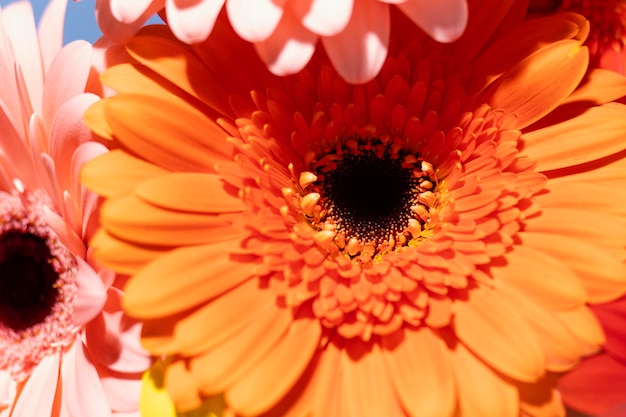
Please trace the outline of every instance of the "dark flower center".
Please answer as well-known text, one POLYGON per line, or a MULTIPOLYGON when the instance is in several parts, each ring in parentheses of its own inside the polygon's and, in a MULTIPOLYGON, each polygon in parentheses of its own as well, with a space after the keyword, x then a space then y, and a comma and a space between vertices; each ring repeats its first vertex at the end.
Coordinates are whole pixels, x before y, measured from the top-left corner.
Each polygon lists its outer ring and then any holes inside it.
POLYGON ((329 215, 336 219, 345 231, 348 237, 354 237, 366 241, 379 242, 399 233, 406 227, 411 216, 410 208, 416 198, 418 179, 412 176, 413 170, 402 167, 400 160, 391 158, 387 155, 379 157, 370 151, 356 155, 345 155, 337 164, 335 169, 325 174, 323 185, 323 194, 326 200, 329 215))
POLYGON ((51 312, 58 298, 59 290, 56 285, 58 274, 52 263, 53 256, 45 239, 37 235, 15 231, 7 231, 0 236, 0 323, 15 331, 20 331, 42 322, 51 312))

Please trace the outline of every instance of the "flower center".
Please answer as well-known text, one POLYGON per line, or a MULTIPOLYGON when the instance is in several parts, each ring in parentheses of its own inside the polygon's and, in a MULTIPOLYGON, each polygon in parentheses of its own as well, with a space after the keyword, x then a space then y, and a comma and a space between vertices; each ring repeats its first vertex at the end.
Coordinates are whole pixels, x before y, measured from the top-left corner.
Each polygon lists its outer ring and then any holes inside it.
POLYGON ((412 178, 410 170, 403 168, 397 159, 391 159, 387 154, 380 158, 371 152, 366 152, 359 155, 347 155, 339 161, 336 168, 324 175, 323 188, 328 214, 327 218, 334 218, 348 236, 373 241, 381 241, 383 237, 390 234, 395 235, 406 227, 410 211, 409 209, 414 198, 414 190, 418 184, 417 178, 412 178))
POLYGON ((0 191, 0 353, 0 370, 7 371, 18 381, 26 378, 43 358, 52 353, 62 350, 75 336, 77 329, 73 321, 73 303, 78 291, 76 280, 78 268, 77 261, 69 250, 61 242, 48 224, 43 208, 49 205, 48 196, 40 191, 27 191, 10 194, 0 191))
POLYGON ((41 237, 28 233, 12 232, 4 233, 0 238, 0 323, 16 331, 23 330, 41 322, 51 313, 53 307, 57 300, 59 291, 55 285, 58 278, 58 274, 52 265, 52 255, 45 240, 41 237))
POLYGON ((349 257, 366 263, 387 252, 417 243, 427 230, 434 226, 433 215, 437 210, 441 198, 437 189, 438 181, 431 164, 415 155, 398 150, 378 139, 352 139, 332 151, 327 152, 319 159, 311 163, 310 170, 300 174, 300 184, 304 192, 300 205, 309 223, 318 231, 318 244, 331 252, 338 251, 349 257))

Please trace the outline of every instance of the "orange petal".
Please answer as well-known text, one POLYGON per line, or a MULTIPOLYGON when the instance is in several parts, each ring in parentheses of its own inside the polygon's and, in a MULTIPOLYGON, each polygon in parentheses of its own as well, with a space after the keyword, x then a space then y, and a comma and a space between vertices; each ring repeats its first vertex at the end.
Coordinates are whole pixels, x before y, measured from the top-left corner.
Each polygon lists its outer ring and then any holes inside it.
POLYGON ((382 339, 382 354, 392 379, 396 392, 402 402, 403 407, 410 416, 437 417, 451 416, 455 408, 455 386, 447 349, 439 339, 426 326, 417 330, 407 329, 403 332, 397 332, 382 339))
POLYGON ((579 33, 581 24, 585 24, 585 20, 581 17, 574 19, 572 14, 561 14, 556 16, 551 16, 527 21, 512 28, 499 38, 483 52, 473 69, 472 83, 467 89, 472 92, 479 92, 496 79, 516 65, 526 57, 555 42, 573 38, 579 33))
MULTIPOLYGON (((206 351, 191 359, 191 370, 203 394, 210 395, 223 392, 237 380, 255 366, 276 345, 278 340, 284 335, 292 321, 291 313, 280 308, 273 297, 269 302, 265 302, 262 307, 258 307, 253 311, 249 311, 246 306, 238 316, 235 324, 242 324, 237 327, 227 320, 221 320, 221 327, 212 326, 216 331, 215 335, 209 334, 210 343, 202 343, 207 347, 206 351), (244 315, 248 318, 246 322, 244 315)), ((222 305, 229 318, 236 314, 227 305, 222 305)), ((265 298, 265 294, 255 296, 265 298)), ((218 321, 212 320, 216 325, 218 321)))
POLYGON ((209 245, 195 246, 176 249, 149 264, 135 275, 126 285, 123 303, 126 311, 133 316, 144 318, 153 318, 180 312, 197 305, 221 294, 249 279, 254 273, 252 266, 245 262, 239 262, 229 255, 229 245, 219 243, 209 245))
POLYGON ((235 383, 225 394, 226 402, 240 413, 246 415, 262 414, 283 398, 293 386, 309 364, 320 342, 321 332, 321 327, 318 320, 309 318, 301 318, 295 320, 290 328, 276 345, 254 368, 235 383))
POLYGON ((91 161, 84 166, 81 171, 81 183, 91 190, 105 197, 114 197, 128 192, 138 184, 146 179, 166 173, 164 169, 144 161, 129 154, 119 149, 115 149, 91 161))
POLYGON ((578 40, 566 40, 551 44, 523 60, 493 83, 482 93, 479 102, 489 104, 492 108, 504 109, 508 112, 519 114, 517 127, 521 129, 540 119, 562 103, 564 99, 572 93, 579 83, 586 71, 588 62, 588 52, 586 48, 581 48, 578 40), (568 74, 567 78, 562 76, 568 74))
MULTIPOLYGON (((563 181, 558 184, 553 181, 551 182, 549 192, 534 196, 542 209, 543 213, 556 209, 564 207, 584 207, 585 212, 595 216, 595 221, 605 216, 597 216, 597 213, 606 213, 612 215, 622 216, 626 215, 626 194, 613 186, 596 183, 594 183, 592 177, 588 184, 574 181, 563 181), (593 194, 600 196, 611 196, 611 198, 593 198, 587 193, 581 192, 581 189, 586 187, 593 187, 593 194)), ((597 231, 603 233, 608 229, 597 228, 597 231)), ((616 178, 626 178, 626 172, 621 176, 616 178)))
POLYGON ((120 240, 110 235, 103 229, 99 229, 91 240, 90 245, 94 250, 94 256, 100 264, 117 272, 123 274, 133 274, 153 260, 162 256, 173 248, 169 247, 137 246, 131 243, 120 240))
POLYGON ((140 34, 128 42, 126 46, 129 54, 150 69, 177 86, 184 91, 204 102, 213 108, 221 110, 223 114, 229 114, 231 110, 227 106, 229 93, 224 86, 212 81, 209 71, 200 60, 183 45, 175 40, 165 38, 159 34, 140 34))
POLYGON ((86 124, 96 135, 109 140, 113 140, 113 133, 105 117, 105 108, 108 101, 106 98, 101 100, 97 101, 86 110, 83 118, 86 124))
POLYGON ((589 70, 582 82, 574 92, 564 101, 563 105, 571 105, 573 103, 585 103, 587 107, 591 104, 597 105, 604 104, 616 100, 626 95, 626 78, 621 74, 614 71, 598 68, 594 68, 589 70))
POLYGON ((230 338, 236 338, 241 329, 249 324, 255 315, 269 304, 277 301, 272 293, 261 289, 258 280, 249 279, 213 300, 208 300, 196 310, 179 320, 175 327, 175 338, 181 354, 187 356, 192 356, 214 348, 230 338))
POLYGON ((507 380, 497 373, 489 366, 474 355, 462 344, 458 344, 451 352, 450 358, 455 375, 458 394, 459 415, 468 416, 484 416, 517 417, 519 412, 518 405, 517 390, 507 380))
POLYGON ((605 340, 603 332, 598 320, 588 307, 583 306, 575 309, 553 312, 577 339, 580 345, 583 355, 588 355, 597 352, 605 340))
POLYGON ((341 387, 342 410, 341 415, 347 417, 376 417, 398 415, 393 412, 393 403, 396 402, 378 343, 365 344, 361 339, 351 339, 346 341, 344 349, 341 351, 340 364, 342 374, 341 387))
POLYGON ((102 225, 110 234, 127 241, 142 245, 155 246, 170 246, 200 244, 229 240, 239 236, 242 232, 233 228, 230 221, 226 220, 223 216, 204 214, 179 212, 162 209, 145 202, 134 196, 126 196, 109 200, 102 206, 102 225))
POLYGON ((623 121, 626 117, 626 106, 610 103, 606 105, 590 108, 581 115, 560 123, 556 124, 531 132, 522 135, 523 148, 519 155, 529 157, 537 162, 537 170, 544 171, 559 169, 596 160, 624 150, 626 146, 623 139, 626 134, 626 126, 623 121))
POLYGON ((556 388, 556 380, 558 376, 554 374, 548 374, 541 380, 532 384, 518 384, 520 399, 520 415, 531 417, 562 416, 566 415, 564 406, 559 393, 556 388))
MULTIPOLYGON (((592 210, 585 204, 581 209, 571 208, 544 208, 540 216, 528 220, 525 230, 532 232, 537 232, 555 235, 568 235, 606 248, 621 253, 626 245, 626 221, 624 217, 614 215, 604 212, 600 215, 592 210)), ((620 195, 625 193, 616 190, 611 194, 611 199, 620 195)), ((568 203, 564 201, 562 207, 568 207, 568 203)))
POLYGON ((164 383, 171 398, 179 411, 185 411, 197 409, 201 406, 202 400, 195 385, 192 377, 189 371, 185 360, 178 359, 168 364, 165 372, 164 383))
POLYGON ((606 251, 603 247, 592 244, 585 240, 575 237, 536 232, 520 232, 519 236, 524 244, 543 252, 561 261, 578 275, 587 291, 589 302, 596 303, 610 301, 617 298, 626 292, 626 267, 618 257, 606 251))
POLYGON ((456 301, 454 305, 456 313, 454 320, 454 326, 458 337, 472 352, 497 370, 510 377, 518 380, 531 382, 538 380, 545 372, 545 360, 543 351, 532 328, 523 316, 510 306, 504 294, 496 290, 483 287, 469 291, 469 301, 456 301))
POLYGON ((501 281, 494 282, 495 288, 506 294, 506 298, 509 303, 527 319, 536 334, 546 356, 546 366, 549 371, 558 372, 563 372, 568 370, 578 363, 582 353, 577 340, 552 312, 535 303, 511 286, 501 281))
POLYGON ((198 213, 218 213, 241 212, 247 208, 241 199, 237 197, 235 187, 228 186, 218 175, 197 173, 173 173, 145 181, 137 186, 134 191, 135 195, 151 204, 170 210, 177 210, 198 213))
POLYGON ((142 65, 127 63, 122 63, 108 68, 102 73, 101 78, 102 83, 113 89, 118 93, 131 94, 143 94, 151 96, 157 96, 166 97, 172 93, 176 95, 180 94, 180 89, 161 78, 154 75, 152 71, 147 67, 142 65))
POLYGON ((107 101, 105 112, 106 119, 119 142, 137 154, 142 155, 148 160, 169 170, 186 172, 190 171, 213 172, 213 167, 217 162, 231 159, 232 147, 226 140, 227 134, 207 116, 184 101, 171 98, 167 99, 136 94, 124 94, 107 101))
POLYGON ((497 280, 501 280, 514 287, 541 305, 553 309, 565 309, 579 306, 585 302, 587 297, 585 288, 576 274, 560 261, 540 251, 525 246, 515 245, 513 251, 506 254, 506 265, 502 268, 496 267, 492 268, 492 273, 497 280))

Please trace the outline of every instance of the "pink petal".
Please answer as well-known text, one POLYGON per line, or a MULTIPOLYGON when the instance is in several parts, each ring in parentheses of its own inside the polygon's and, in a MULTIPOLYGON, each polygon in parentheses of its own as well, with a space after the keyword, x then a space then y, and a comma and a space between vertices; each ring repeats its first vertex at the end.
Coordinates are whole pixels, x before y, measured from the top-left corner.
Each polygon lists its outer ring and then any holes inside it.
POLYGON ((27 382, 16 404, 11 417, 50 416, 52 409, 56 391, 59 376, 60 354, 58 353, 46 357, 37 365, 27 382))
MULTIPOLYGON (((230 22, 237 34, 242 38, 251 42, 262 42, 268 39, 276 29, 283 14, 283 7, 284 1, 277 2, 270 0, 255 0, 251 2, 250 0, 229 0, 226 4, 226 8, 230 22)), ((297 4, 303 0, 298 0, 297 4)))
POLYGON ((19 179, 28 186, 37 184, 35 176, 32 158, 26 146, 22 137, 15 128, 16 122, 11 116, 2 101, 0 101, 0 132, 2 132, 2 141, 0 141, 0 157, 3 158, 7 165, 11 167, 11 175, 21 174, 19 179), (10 159, 5 156, 10 154, 10 159))
POLYGON ((73 302, 73 312, 74 310, 73 320, 76 325, 82 325, 89 322, 101 312, 107 300, 107 291, 99 276, 86 261, 78 257, 76 258, 79 268, 77 275, 77 282, 78 292, 73 302))
POLYGON ((204 41, 212 31, 218 15, 224 3, 224 0, 166 0, 166 12, 168 24, 174 35, 180 40, 188 44, 197 43, 204 41))
POLYGON ((38 36, 41 48, 41 52, 44 68, 44 72, 47 71, 54 57, 61 49, 63 45, 63 33, 64 21, 67 4, 67 0, 51 0, 42 15, 39 21, 38 36))
POLYGON ((8 407, 12 402, 15 395, 15 383, 10 376, 9 372, 5 371, 0 371, 0 411, 4 407, 8 407))
POLYGON ((349 21, 352 14, 354 0, 307 0, 309 1, 300 0, 300 1, 289 3, 289 5, 300 18, 303 25, 311 31, 321 36, 333 36, 344 30, 349 21))
POLYGON ((89 76, 91 61, 91 53, 92 49, 90 43, 83 41, 75 41, 65 46, 54 59, 49 70, 44 88, 43 107, 43 121, 47 129, 51 128, 53 118, 58 109, 67 101, 72 98, 83 93, 89 76))
MULTIPOLYGON (((62 395, 63 399, 61 407, 62 413, 68 416, 111 417, 111 411, 98 374, 96 369, 82 343, 76 342, 66 355, 64 359, 61 371, 62 379, 62 395)), ((35 413, 29 417, 35 416, 35 413)))
POLYGON ((49 153, 55 162, 56 166, 57 176, 61 189, 74 192, 73 186, 74 180, 71 170, 71 162, 75 151, 80 145, 93 139, 93 134, 83 121, 83 115, 87 108, 100 99, 92 94, 81 94, 70 99, 63 103, 54 114, 51 123, 49 138, 49 153))
POLYGON ((85 245, 78 235, 69 227, 67 225, 63 217, 62 217, 47 207, 44 207, 44 213, 48 224, 53 230, 63 245, 67 247, 74 255, 83 258, 86 256, 86 250, 85 245))
POLYGON ((135 413, 138 417, 139 402, 139 398, 142 382, 140 373, 129 378, 126 374, 121 377, 117 377, 115 373, 110 373, 105 370, 102 373, 102 378, 101 382, 111 408, 116 412, 112 413, 115 417, 119 413, 135 413))
POLYGON ((263 42, 255 43, 255 48, 257 52, 272 73, 279 76, 293 74, 300 71, 309 61, 315 50, 315 44, 318 36, 301 26, 297 18, 290 13, 286 12, 280 22, 278 26, 271 36, 263 42))
POLYGON ((41 111, 41 102, 43 90, 43 83, 44 77, 39 44, 31 3, 26 1, 21 1, 12 3, 5 7, 2 12, 2 18, 6 32, 10 39, 17 62, 20 64, 30 99, 34 108, 37 112, 41 111))
POLYGON ((83 239, 88 242, 99 225, 97 213, 99 206, 99 198, 97 194, 88 190, 81 185, 79 181, 80 171, 84 164, 98 156, 108 152, 108 149, 103 145, 97 142, 87 142, 79 146, 72 156, 71 167, 71 175, 75 189, 73 191, 74 201, 79 203, 79 215, 82 220, 81 230, 83 239))
POLYGON ((163 0, 109 0, 111 13, 117 20, 123 23, 132 23, 142 18, 142 15, 154 5, 160 5, 159 9, 163 7, 163 0))
POLYGON ((127 316, 122 310, 121 305, 122 292, 115 288, 109 288, 107 302, 101 315, 87 325, 86 330, 86 345, 95 361, 111 371, 123 373, 142 373, 151 366, 150 356, 140 344, 141 324, 127 316))
POLYGON ((14 55, 12 49, 9 39, 3 24, 2 19, 0 19, 0 91, 3 92, 0 101, 4 102, 6 106, 9 110, 12 117, 19 118, 21 114, 22 109, 15 79, 14 55))
POLYGON ((463 33, 467 24, 468 18, 468 13, 467 0, 440 0, 436 1, 428 0, 410 0, 396 5, 405 14, 431 37, 439 42, 451 42, 459 38, 463 33))
POLYGON ((103 85, 100 79, 101 74, 108 68, 114 65, 129 62, 131 59, 124 45, 114 43, 108 38, 103 36, 94 43, 92 49, 92 67, 85 91, 95 94, 101 97, 109 97, 115 95, 115 90, 103 85))
POLYGON ((322 42, 331 61, 339 74, 348 82, 356 84, 364 83, 374 78, 380 70, 385 60, 389 41, 390 23, 389 6, 376 0, 363 0, 355 3, 351 19, 344 31, 334 37, 323 37, 322 42))

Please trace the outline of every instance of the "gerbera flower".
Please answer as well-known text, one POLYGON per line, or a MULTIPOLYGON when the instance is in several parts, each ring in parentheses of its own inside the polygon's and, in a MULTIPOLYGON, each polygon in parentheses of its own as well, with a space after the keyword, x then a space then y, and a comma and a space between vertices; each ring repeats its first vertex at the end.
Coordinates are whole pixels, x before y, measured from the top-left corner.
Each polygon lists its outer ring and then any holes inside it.
POLYGON ((590 48, 590 67, 601 68, 612 70, 622 74, 626 74, 626 53, 625 49, 626 37, 626 3, 622 0, 531 0, 532 11, 539 14, 544 14, 559 11, 568 11, 578 13, 589 19, 591 28, 589 36, 585 44, 590 48))
POLYGON ((212 31, 220 10, 225 5, 230 20, 237 34, 246 40, 255 44, 256 51, 274 74, 283 75, 296 73, 304 67, 314 53, 316 42, 320 39, 332 63, 340 74, 349 82, 358 83, 369 81, 378 73, 387 55, 390 27, 389 13, 392 7, 397 7, 433 38, 441 42, 450 42, 461 36, 467 21, 467 9, 466 0, 443 0, 435 2, 424 0, 311 0, 307 1, 295 0, 270 1, 212 0, 171 1, 167 0, 97 0, 96 8, 97 19, 104 34, 117 42, 125 42, 157 11, 165 9, 168 24, 176 37, 186 43, 204 42, 212 31))
POLYGON ((572 408, 593 415, 612 415, 611 410, 624 410, 626 403, 626 332, 624 332, 624 323, 626 319, 626 296, 618 300, 593 306, 592 310, 601 323, 606 336, 606 342, 601 353, 587 358, 576 368, 562 377, 559 382, 559 387, 565 403, 572 408))
MULTIPOLYGON (((27 1, 13 3, 2 10, 0 19, 0 236, 0 414, 14 417, 58 415, 68 416, 109 415, 137 412, 141 373, 150 365, 149 358, 139 344, 140 325, 122 314, 120 306, 120 278, 96 265, 86 244, 98 226, 99 197, 79 186, 77 174, 84 162, 107 151, 103 145, 92 141, 94 137, 82 120, 84 110, 100 98, 84 91, 98 88, 98 81, 89 75, 98 71, 91 64, 94 52, 88 43, 80 41, 62 47, 62 29, 67 0, 52 0, 43 15, 37 33, 31 6, 27 1)), ((104 53, 97 61, 106 59, 104 53)))
POLYGON ((626 93, 625 78, 611 72, 587 71, 588 51, 582 45, 590 27, 581 15, 563 14, 523 23, 524 1, 470 1, 470 22, 462 39, 448 46, 430 41, 401 14, 393 12, 391 52, 378 76, 366 85, 349 85, 337 74, 321 50, 298 75, 278 79, 266 70, 250 45, 240 40, 222 15, 207 42, 190 47, 179 42, 165 27, 148 27, 127 43, 128 52, 142 64, 113 66, 102 77, 119 95, 94 104, 85 116, 90 127, 117 148, 83 167, 82 182, 108 199, 102 207, 102 228, 93 239, 96 259, 119 272, 131 274, 123 302, 127 313, 144 321, 142 344, 152 352, 167 357, 163 384, 180 411, 195 409, 207 398, 222 397, 228 412, 239 415, 386 416, 555 416, 564 412, 554 382, 556 375, 573 367, 582 355, 596 352, 605 339, 587 304, 609 301, 624 294, 624 149, 626 107, 609 101, 626 93))

